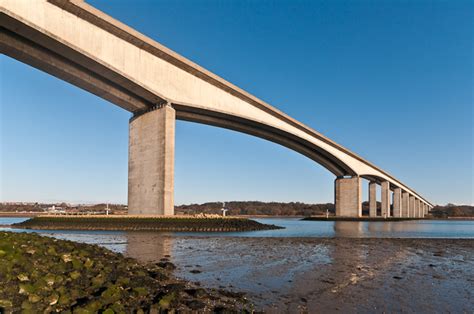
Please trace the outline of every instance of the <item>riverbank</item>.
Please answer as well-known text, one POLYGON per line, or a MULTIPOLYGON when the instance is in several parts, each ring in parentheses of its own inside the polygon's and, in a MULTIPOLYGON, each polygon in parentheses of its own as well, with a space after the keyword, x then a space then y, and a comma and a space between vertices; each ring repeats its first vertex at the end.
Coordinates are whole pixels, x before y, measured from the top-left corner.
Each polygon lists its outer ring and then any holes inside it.
POLYGON ((49 312, 71 311, 84 313, 101 312, 105 313, 136 312, 141 310, 145 312, 180 311, 245 312, 253 307, 246 302, 242 294, 220 289, 203 289, 186 281, 174 279, 172 272, 175 267, 165 256, 153 264, 142 265, 135 260, 95 245, 90 245, 40 236, 33 233, 20 233, 0 232, 0 294, 0 313, 18 312, 22 311, 49 312))
POLYGON ((249 219, 229 217, 221 217, 171 216, 167 217, 159 216, 104 216, 95 215, 97 216, 38 216, 22 222, 11 225, 14 228, 48 230, 97 230, 120 231, 164 231, 187 232, 227 232, 268 230, 281 229, 281 227, 270 224, 263 224, 249 219))
POLYGON ((429 219, 427 218, 419 218, 397 217, 391 217, 387 218, 381 217, 344 217, 328 216, 330 217, 322 216, 313 216, 309 217, 305 217, 300 220, 307 221, 353 221, 357 222, 366 221, 401 221, 420 220, 429 219))
POLYGON ((328 216, 330 217, 322 216, 312 216, 310 217, 305 217, 300 220, 305 221, 349 221, 360 222, 367 221, 365 222, 376 221, 382 222, 397 221, 407 221, 428 220, 441 221, 446 220, 450 220, 454 221, 456 220, 465 221, 474 220, 474 217, 445 217, 443 218, 428 216, 421 218, 397 217, 391 217, 387 218, 381 217, 344 217, 328 216))

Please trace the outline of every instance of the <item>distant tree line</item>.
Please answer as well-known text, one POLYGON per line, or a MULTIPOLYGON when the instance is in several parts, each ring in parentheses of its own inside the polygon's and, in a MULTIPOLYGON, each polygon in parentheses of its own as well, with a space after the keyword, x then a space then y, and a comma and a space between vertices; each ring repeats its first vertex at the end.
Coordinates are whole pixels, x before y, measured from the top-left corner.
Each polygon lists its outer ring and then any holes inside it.
MULTIPOLYGON (((321 204, 309 204, 298 202, 282 203, 284 202, 271 202, 249 201, 232 201, 225 203, 225 208, 228 209, 227 215, 260 215, 283 216, 303 216, 320 215, 325 214, 327 209, 331 213, 335 212, 333 203, 321 204)), ((176 213, 185 214, 207 213, 210 214, 222 214, 222 202, 209 202, 202 204, 195 204, 175 206, 176 213)))
POLYGON ((432 215, 437 218, 458 217, 474 217, 474 206, 464 205, 446 204, 448 205, 442 206, 435 206, 431 211, 432 215))
MULTIPOLYGON (((320 204, 309 204, 298 202, 288 202, 290 203, 276 202, 244 201, 233 201, 225 203, 225 208, 228 209, 227 215, 253 215, 288 216, 308 216, 325 215, 327 210, 332 216, 335 212, 334 204, 330 203, 320 204)), ((24 211, 31 212, 43 212, 54 205, 68 211, 104 211, 107 205, 104 203, 92 205, 71 205, 66 203, 56 204, 35 203, 21 204, 16 204, 0 203, 0 212, 19 212, 24 211)), ((474 206, 463 205, 448 204, 444 206, 435 206, 431 212, 433 216, 437 218, 458 217, 474 217, 474 206)), ((221 214, 222 202, 207 202, 209 203, 184 205, 175 206, 175 212, 178 214, 196 214, 200 213, 213 214, 221 214)), ((127 205, 117 204, 109 204, 109 209, 113 212, 126 214, 127 205)), ((368 202, 362 202, 362 212, 367 216, 369 209, 368 202)), ((380 215, 381 203, 377 201, 377 208, 380 215)))
MULTIPOLYGON (((106 210, 107 204, 103 203, 91 205, 73 205, 65 203, 36 203, 18 204, 4 203, 0 203, 0 212, 43 212, 50 208, 54 205, 56 208, 60 208, 67 211, 101 211, 106 210)), ((111 212, 116 211, 122 211, 127 210, 127 206, 120 204, 109 204, 108 206, 111 212)))

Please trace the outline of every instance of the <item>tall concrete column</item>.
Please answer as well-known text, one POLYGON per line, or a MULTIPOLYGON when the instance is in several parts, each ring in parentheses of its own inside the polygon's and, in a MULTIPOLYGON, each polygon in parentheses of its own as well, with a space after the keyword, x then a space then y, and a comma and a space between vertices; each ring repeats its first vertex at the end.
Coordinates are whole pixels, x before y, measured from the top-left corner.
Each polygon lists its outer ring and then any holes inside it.
POLYGON ((416 217, 421 218, 423 217, 422 212, 422 201, 418 199, 418 206, 417 204, 418 208, 417 207, 418 216, 416 217))
POLYGON ((362 205, 361 201, 362 197, 361 180, 359 177, 353 177, 351 178, 337 178, 335 181, 335 202, 336 216, 355 217, 362 217, 362 205))
POLYGON ((402 217, 402 208, 401 210, 402 197, 401 188, 396 188, 394 189, 393 198, 393 216, 396 217, 402 217))
POLYGON ((377 215, 377 206, 376 191, 377 183, 372 181, 370 182, 369 183, 369 216, 372 217, 376 217, 377 215))
POLYGON ((129 125, 129 167, 128 190, 128 213, 132 215, 174 215, 174 157, 175 135, 175 111, 170 105, 166 105, 132 118, 129 125))
POLYGON ((415 216, 415 197, 411 195, 409 197, 409 216, 410 218, 414 218, 415 216))
POLYGON ((383 181, 381 185, 381 211, 382 217, 390 217, 390 183, 387 181, 383 181))
POLYGON ((415 198, 414 209, 414 217, 419 218, 420 216, 420 215, 419 209, 420 203, 419 199, 415 198))
POLYGON ((402 217, 409 217, 409 193, 404 191, 402 193, 402 217))

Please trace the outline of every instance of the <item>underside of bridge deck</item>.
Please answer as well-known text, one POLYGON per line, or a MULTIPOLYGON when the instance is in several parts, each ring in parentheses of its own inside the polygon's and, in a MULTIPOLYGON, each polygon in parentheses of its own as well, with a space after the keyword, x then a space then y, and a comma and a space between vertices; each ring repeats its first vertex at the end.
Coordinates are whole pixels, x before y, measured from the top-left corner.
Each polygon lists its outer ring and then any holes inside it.
POLYGON ((371 217, 377 216, 376 184, 382 185, 382 216, 389 217, 392 213, 396 216, 423 217, 431 207, 421 196, 386 172, 351 151, 261 100, 94 8, 81 0, 33 0, 27 1, 3 0, 0 4, 0 52, 48 73, 94 94, 132 113, 134 117, 130 120, 129 175, 129 213, 134 214, 153 214, 170 215, 174 213, 174 148, 176 119, 217 126, 256 136, 279 144, 304 155, 327 169, 337 177, 335 184, 335 196, 336 216, 362 217, 361 179, 370 180, 369 204, 371 217), (393 206, 389 203, 393 190, 393 206))

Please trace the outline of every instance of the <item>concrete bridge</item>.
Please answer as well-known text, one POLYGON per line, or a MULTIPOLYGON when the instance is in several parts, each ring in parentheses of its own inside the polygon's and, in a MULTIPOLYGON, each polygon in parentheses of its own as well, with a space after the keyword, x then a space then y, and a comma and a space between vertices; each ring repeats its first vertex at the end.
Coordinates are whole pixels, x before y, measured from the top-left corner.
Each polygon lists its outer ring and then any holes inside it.
POLYGON ((1 30, 0 51, 4 54, 37 68, 99 96, 133 113, 130 120, 128 202, 130 214, 174 214, 174 166, 175 120, 179 119, 226 128, 249 134, 277 143, 302 154, 322 165, 335 175, 335 196, 336 216, 361 217, 362 213, 361 178, 369 180, 370 217, 377 216, 376 184, 381 186, 381 215, 385 217, 423 217, 433 206, 426 199, 391 175, 352 152, 259 99, 210 72, 80 0, 0 0, 0 24, 1 30))

